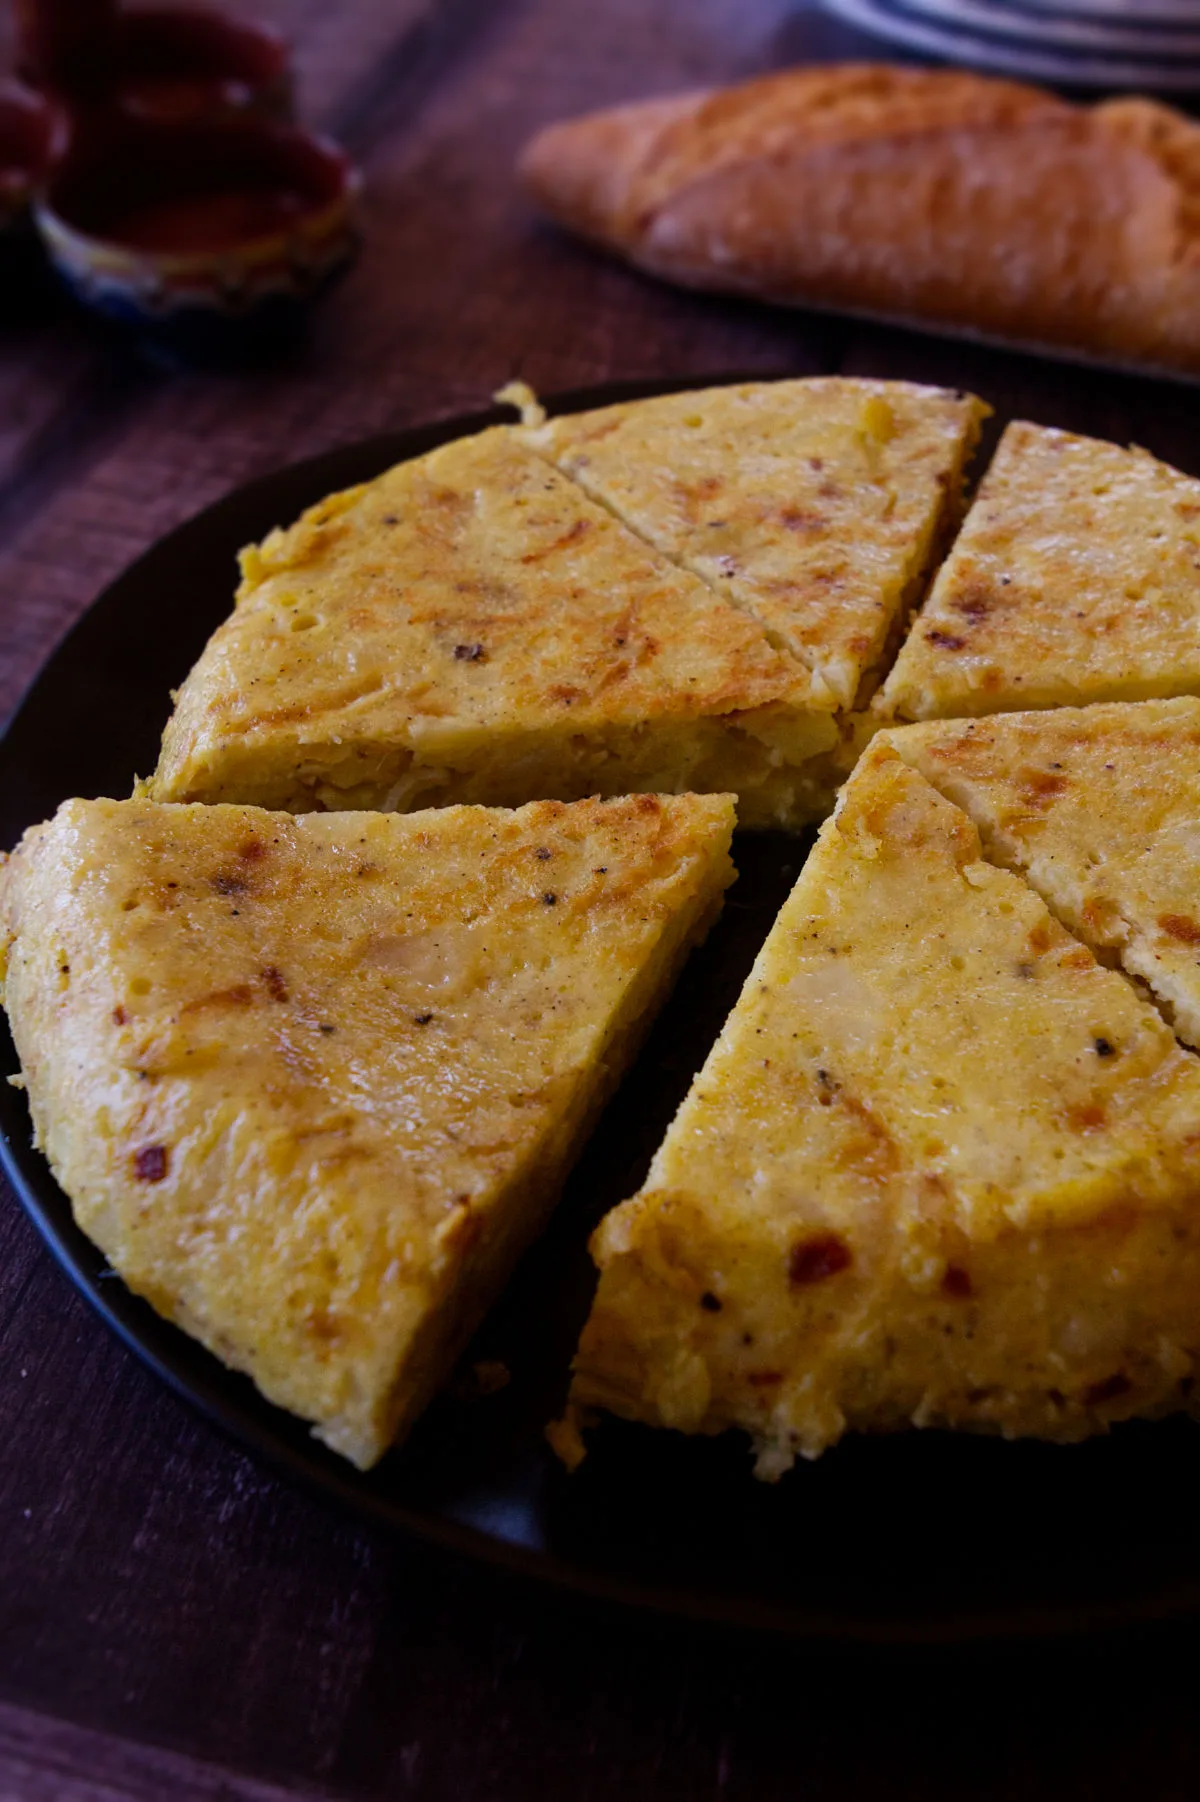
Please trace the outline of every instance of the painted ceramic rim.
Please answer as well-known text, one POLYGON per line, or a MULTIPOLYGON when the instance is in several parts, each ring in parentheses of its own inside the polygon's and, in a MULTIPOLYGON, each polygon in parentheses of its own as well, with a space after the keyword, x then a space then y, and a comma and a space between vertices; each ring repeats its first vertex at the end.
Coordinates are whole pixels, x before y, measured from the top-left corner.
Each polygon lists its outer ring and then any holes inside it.
POLYGON ((58 209, 53 192, 42 196, 35 205, 35 220, 56 270, 83 302, 126 316, 144 315, 162 319, 182 309, 202 308, 213 313, 244 313, 269 296, 303 297, 315 291, 354 255, 359 241, 357 215, 362 176, 337 145, 315 134, 296 132, 289 134, 325 156, 339 174, 340 190, 286 227, 216 250, 159 253, 133 248, 72 223, 58 209))
POLYGON ((43 202, 34 207, 36 221, 55 267, 81 299, 99 305, 121 301, 127 310, 162 316, 184 307, 203 307, 220 312, 241 311, 270 294, 301 295, 311 292, 354 255, 359 241, 354 194, 349 194, 283 232, 255 240, 228 252, 148 258, 110 241, 87 236, 56 216, 43 202))

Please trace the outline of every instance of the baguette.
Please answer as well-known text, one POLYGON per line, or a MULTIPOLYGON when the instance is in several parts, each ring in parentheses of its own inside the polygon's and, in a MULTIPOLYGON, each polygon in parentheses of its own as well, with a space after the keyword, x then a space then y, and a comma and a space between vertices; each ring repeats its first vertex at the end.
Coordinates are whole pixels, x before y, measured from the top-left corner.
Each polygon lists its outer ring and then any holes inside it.
POLYGON ((1200 372, 1200 127, 1168 108, 1136 96, 1081 108, 1036 88, 962 73, 842 64, 784 72, 726 89, 640 102, 548 127, 526 145, 520 175, 531 196, 551 217, 655 274, 691 287, 755 295, 770 301, 860 310, 1116 360, 1200 372))

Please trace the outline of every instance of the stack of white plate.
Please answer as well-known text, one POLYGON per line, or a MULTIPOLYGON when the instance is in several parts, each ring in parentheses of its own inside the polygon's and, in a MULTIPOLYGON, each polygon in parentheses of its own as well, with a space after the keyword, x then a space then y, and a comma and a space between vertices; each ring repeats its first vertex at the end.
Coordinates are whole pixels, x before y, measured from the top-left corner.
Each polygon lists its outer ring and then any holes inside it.
POLYGON ((1200 90, 1200 0, 822 0, 827 9, 845 21, 925 55, 1034 80, 1109 88, 1200 90))

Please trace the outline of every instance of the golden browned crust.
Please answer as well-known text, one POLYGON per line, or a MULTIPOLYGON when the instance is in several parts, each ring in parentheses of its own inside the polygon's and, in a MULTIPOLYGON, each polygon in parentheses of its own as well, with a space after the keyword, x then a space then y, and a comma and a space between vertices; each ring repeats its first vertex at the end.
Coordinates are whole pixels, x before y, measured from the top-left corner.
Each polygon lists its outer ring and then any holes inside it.
MULTIPOLYGON (((884 743, 862 759, 761 951, 735 1008, 655 1156, 641 1192, 605 1218, 591 1242, 601 1281, 575 1362, 573 1405, 697 1433, 741 1426, 757 1440, 760 1475, 777 1477, 798 1452, 813 1457, 847 1430, 939 1425, 1071 1441, 1115 1420, 1187 1406, 1200 1360, 1200 1210, 1195 1163, 1200 1134, 1200 1066, 1123 977, 1100 966, 1021 879, 986 862, 975 826, 884 743)), ((570 1461, 579 1455, 569 1424, 555 1441, 570 1461)))
POLYGON ((878 713, 905 719, 948 718, 1030 708, 1181 695, 1200 690, 1200 483, 1140 451, 1017 420, 1008 426, 957 539, 878 697, 878 713))
POLYGON ((463 807, 401 817, 366 813, 294 816, 247 807, 74 800, 21 841, 0 884, 2 994, 22 1063, 36 1135, 83 1228, 132 1288, 363 1467, 413 1422, 548 1211, 576 1149, 733 874, 727 851, 734 821, 731 797, 638 797, 614 801, 540 802, 514 812, 463 807))
POLYGON ((1200 369, 1200 235, 1200 129, 1172 110, 1138 99, 1080 109, 1037 89, 963 73, 846 65, 791 71, 705 94, 640 103, 551 127, 528 145, 519 165, 527 189, 549 214, 656 273, 695 286, 922 318, 984 333, 1083 349, 1094 354, 1200 369))
POLYGON ((1200 698, 1185 698, 1041 710, 911 725, 883 734, 877 743, 887 743, 974 821, 991 859, 1024 875, 1060 920, 1100 957, 1117 963, 1146 986, 1181 1038, 1200 1050, 1200 921, 1196 919, 1200 882, 1200 698))
POLYGON ((405 810, 436 803, 521 804, 532 797, 574 799, 597 793, 737 791, 744 823, 795 823, 824 811, 825 788, 808 766, 837 743, 834 701, 799 663, 773 648, 758 623, 651 549, 524 443, 518 428, 500 428, 454 442, 317 506, 243 555, 243 580, 234 614, 218 628, 179 694, 151 791, 160 801, 249 802, 270 807, 405 810))

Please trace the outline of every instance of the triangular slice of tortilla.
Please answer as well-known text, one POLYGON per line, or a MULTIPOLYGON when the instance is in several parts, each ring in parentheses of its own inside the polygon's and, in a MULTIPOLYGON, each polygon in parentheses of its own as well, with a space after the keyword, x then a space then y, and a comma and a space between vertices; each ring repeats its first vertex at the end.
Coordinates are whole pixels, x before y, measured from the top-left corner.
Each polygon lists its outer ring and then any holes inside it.
POLYGON ((731 797, 637 797, 507 810, 455 807, 409 816, 364 813, 294 816, 245 807, 74 800, 22 840, 0 882, 7 1010, 20 1057, 38 1139, 82 1226, 130 1286, 360 1466, 371 1465, 419 1413, 548 1211, 577 1147, 687 953, 715 916, 730 878, 731 797))
POLYGON ((664 396, 556 418, 530 432, 529 440, 644 538, 750 613, 848 710, 868 697, 949 528, 957 523, 963 472, 988 409, 973 396, 907 383, 835 377, 731 385, 664 396))
POLYGON ((240 801, 294 810, 360 807, 402 811, 451 802, 515 805, 536 799, 636 792, 736 792, 742 824, 797 824, 827 811, 831 782, 825 763, 839 738, 833 699, 796 661, 774 650, 758 623, 646 545, 524 443, 519 428, 501 427, 455 442, 314 507, 298 523, 245 553, 236 611, 216 632, 180 692, 150 792, 156 800, 240 801))
POLYGON ((972 822, 886 746, 874 745, 859 765, 766 942, 735 1009, 658 1151, 642 1191, 607 1217, 592 1240, 600 1286, 577 1355, 569 1419, 555 1431, 561 1450, 579 1455, 572 1422, 592 1407, 694 1433, 744 1427, 757 1443, 760 1475, 774 1476, 854 1429, 941 1425, 1070 1440, 1101 1429, 1112 1419, 1188 1406, 1200 1349, 1200 1066, 1123 975, 1107 970, 1055 920, 1025 881, 984 861, 972 822))
POLYGON ((992 859, 1024 873, 1059 918, 1095 951, 1146 983, 1183 1039, 1200 1048, 1200 699, 1180 699, 995 715, 984 719, 915 725, 881 735, 900 755, 971 816, 992 859))

